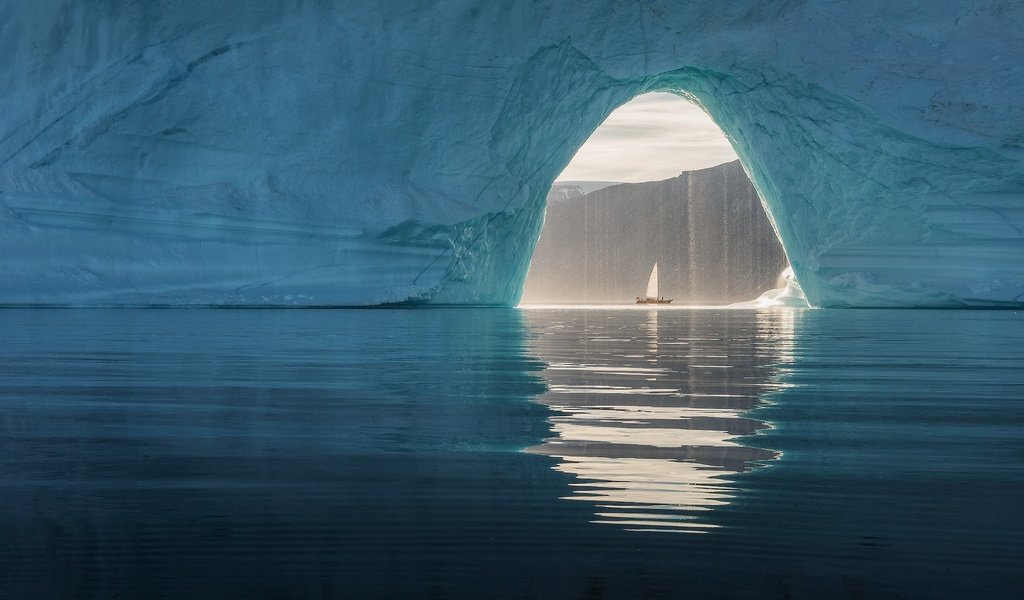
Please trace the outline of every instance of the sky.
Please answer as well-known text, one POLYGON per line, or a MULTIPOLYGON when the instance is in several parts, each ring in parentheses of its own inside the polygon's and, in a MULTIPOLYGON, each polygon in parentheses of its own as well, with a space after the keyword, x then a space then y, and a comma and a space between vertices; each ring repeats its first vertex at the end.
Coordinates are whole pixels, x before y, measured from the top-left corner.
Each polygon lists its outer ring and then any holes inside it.
POLYGON ((698 107, 680 97, 666 93, 650 93, 638 97, 615 110, 584 144, 557 180, 562 181, 604 181, 637 182, 662 180, 676 176, 683 171, 710 167, 736 159, 735 153, 718 126, 698 107))

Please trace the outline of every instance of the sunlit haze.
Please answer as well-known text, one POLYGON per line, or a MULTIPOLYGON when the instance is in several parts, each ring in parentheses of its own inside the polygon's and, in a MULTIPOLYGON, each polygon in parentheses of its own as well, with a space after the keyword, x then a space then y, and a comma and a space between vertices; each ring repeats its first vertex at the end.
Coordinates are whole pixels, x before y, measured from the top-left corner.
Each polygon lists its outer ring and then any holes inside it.
POLYGON ((736 154, 720 129, 699 107, 675 95, 666 93, 650 93, 638 97, 615 110, 586 142, 559 177, 557 181, 606 181, 637 182, 661 180, 676 176, 682 171, 706 168, 737 159, 736 154))

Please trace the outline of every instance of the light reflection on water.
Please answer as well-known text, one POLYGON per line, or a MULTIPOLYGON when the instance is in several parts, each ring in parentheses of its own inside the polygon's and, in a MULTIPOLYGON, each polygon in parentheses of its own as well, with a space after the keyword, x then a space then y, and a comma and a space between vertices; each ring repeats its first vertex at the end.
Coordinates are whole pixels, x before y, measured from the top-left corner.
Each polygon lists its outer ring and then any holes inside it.
POLYGON ((556 469, 576 478, 566 499, 594 504, 595 523, 616 525, 631 531, 701 533, 718 526, 706 512, 729 503, 735 486, 726 475, 755 469, 778 457, 775 451, 757 447, 756 440, 739 440, 769 426, 743 414, 761 403, 764 395, 780 387, 773 379, 785 358, 776 339, 792 335, 792 315, 789 311, 759 312, 755 327, 728 319, 695 319, 692 311, 652 309, 611 313, 602 307, 592 310, 545 308, 524 311, 532 352, 549 364, 544 374, 550 389, 537 399, 552 410, 552 436, 527 451, 559 458, 556 469))
POLYGON ((775 311, 600 308, 542 310, 196 311, 0 311, 0 594, 1 598, 654 598, 1018 597, 1024 583, 1024 315, 1008 311, 775 311))

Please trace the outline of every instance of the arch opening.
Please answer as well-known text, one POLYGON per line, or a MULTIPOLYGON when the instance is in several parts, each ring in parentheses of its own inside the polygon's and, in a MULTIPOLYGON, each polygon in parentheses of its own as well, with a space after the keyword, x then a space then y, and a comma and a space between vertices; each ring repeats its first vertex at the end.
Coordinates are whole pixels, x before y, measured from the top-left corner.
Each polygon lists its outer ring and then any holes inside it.
POLYGON ((789 263, 774 224, 740 162, 733 145, 696 97, 664 82, 652 84, 611 113, 581 146, 548 193, 546 217, 525 283, 521 304, 631 304, 644 293, 653 265, 658 264, 661 295, 683 305, 718 305, 752 301, 776 285, 789 263))

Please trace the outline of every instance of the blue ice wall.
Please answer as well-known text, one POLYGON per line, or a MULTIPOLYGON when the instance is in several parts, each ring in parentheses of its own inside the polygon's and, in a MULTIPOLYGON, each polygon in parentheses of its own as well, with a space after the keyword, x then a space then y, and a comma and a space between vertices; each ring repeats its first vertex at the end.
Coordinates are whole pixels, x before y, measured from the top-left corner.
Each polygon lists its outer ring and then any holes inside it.
POLYGON ((674 90, 701 103, 729 135, 768 208, 809 301, 819 306, 1020 305, 1024 302, 1024 67, 1024 8, 1017 2, 892 1, 788 3, 655 2, 309 1, 252 0, 248 2, 12 0, 0 8, 0 304, 192 304, 359 305, 406 301, 509 304, 517 300, 541 222, 547 188, 584 140, 612 109, 644 90, 674 90))

